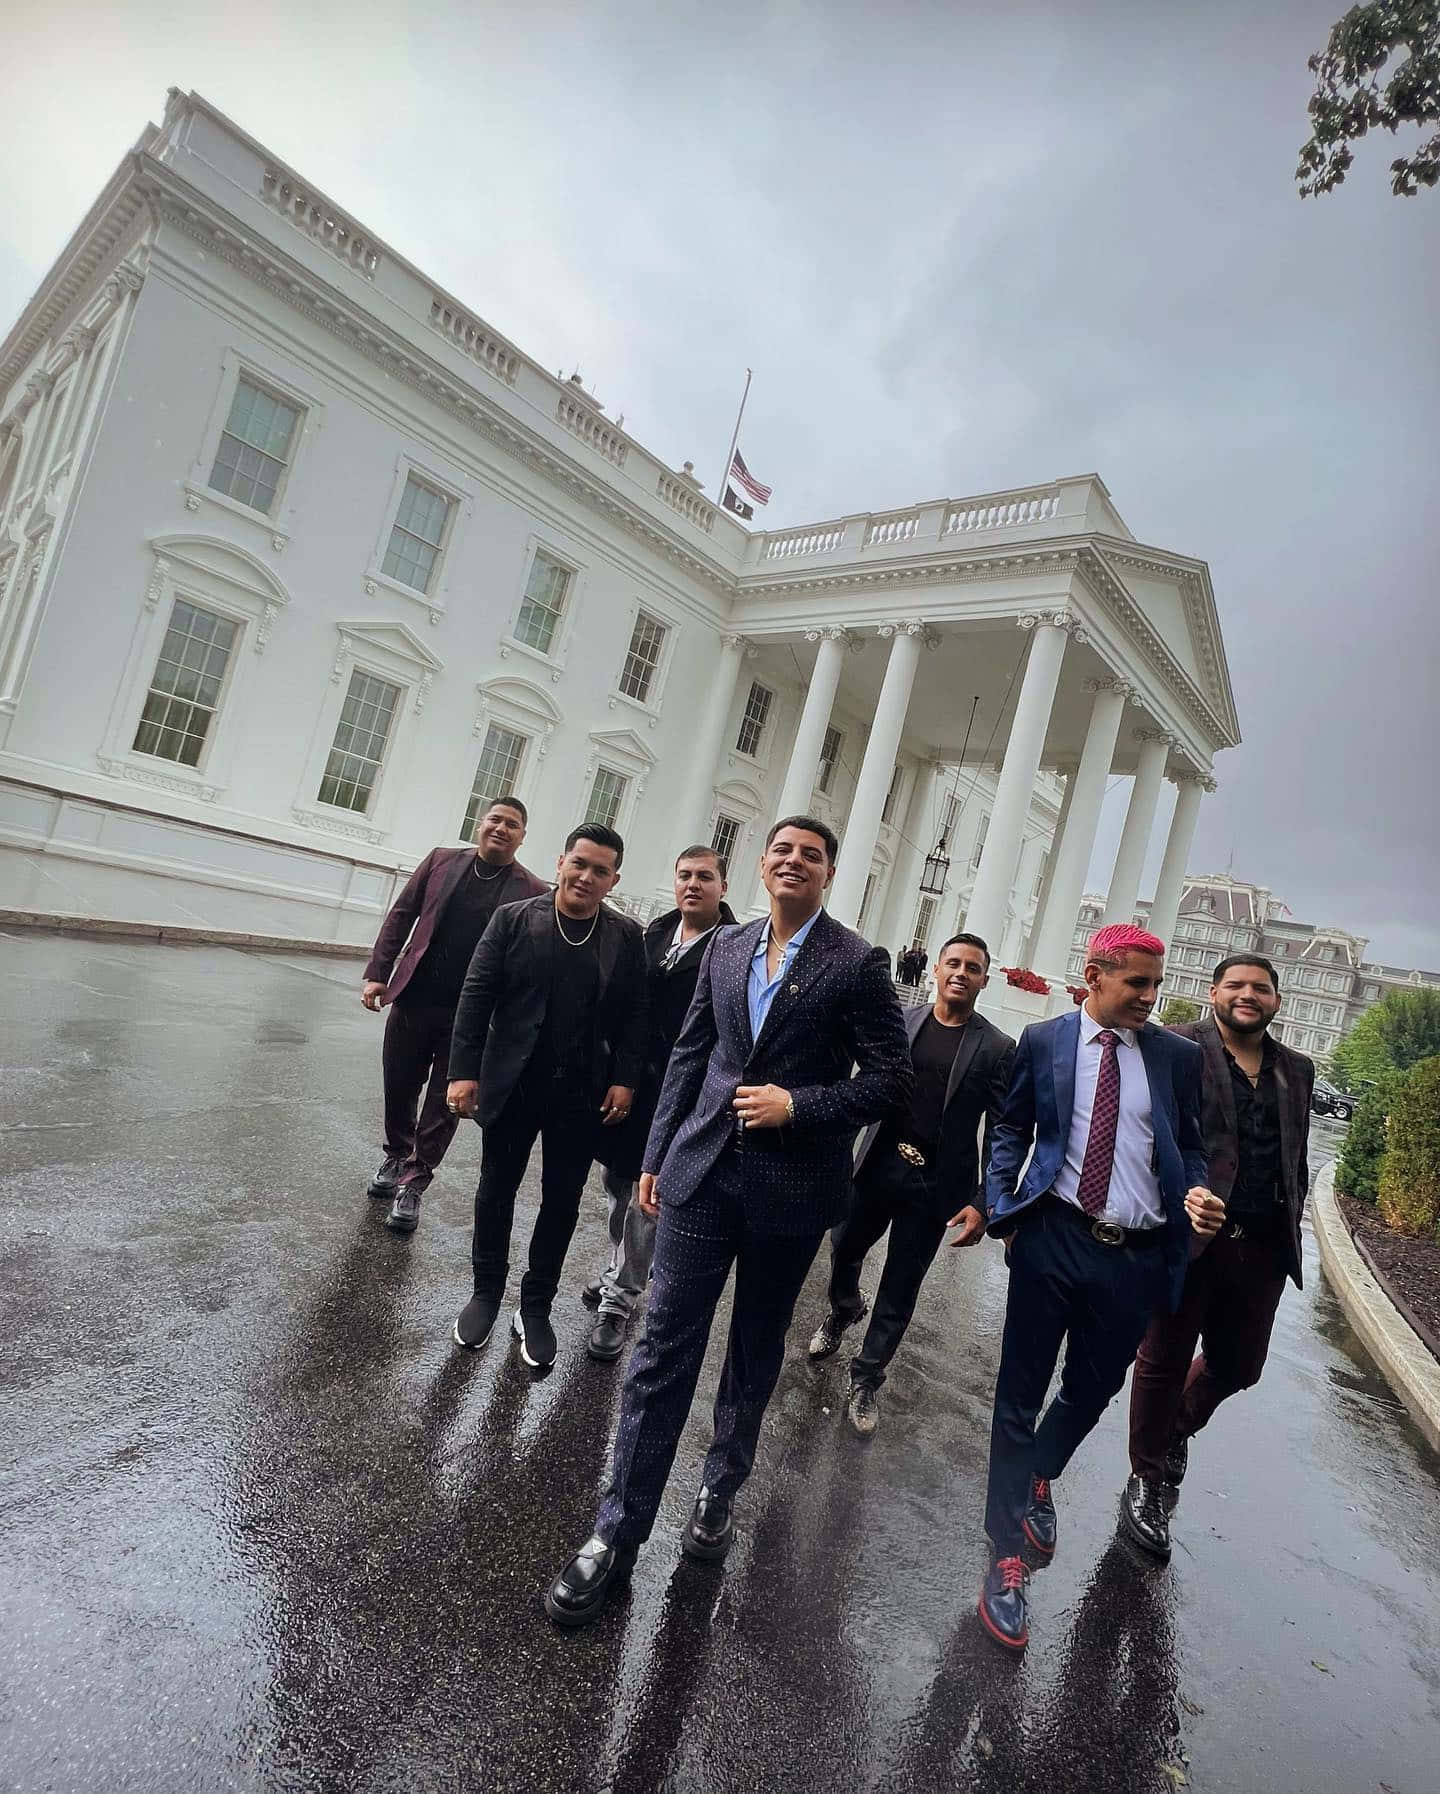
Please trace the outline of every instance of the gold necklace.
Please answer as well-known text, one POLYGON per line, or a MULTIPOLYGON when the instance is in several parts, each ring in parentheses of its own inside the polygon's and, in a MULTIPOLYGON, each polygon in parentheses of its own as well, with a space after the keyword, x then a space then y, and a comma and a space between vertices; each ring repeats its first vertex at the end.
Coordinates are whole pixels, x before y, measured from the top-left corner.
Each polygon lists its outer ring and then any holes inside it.
POLYGON ((509 869, 508 865, 503 865, 497 870, 486 876, 482 876, 479 870, 481 862, 481 857, 477 851, 472 866, 473 870, 478 882, 485 883, 493 882, 504 875, 509 869))
POLYGON ((563 942, 568 946, 575 948, 582 947, 589 941, 598 923, 599 910, 596 911, 586 935, 579 940, 572 940, 566 935, 559 910, 557 897, 554 904, 554 916, 556 927, 563 942))

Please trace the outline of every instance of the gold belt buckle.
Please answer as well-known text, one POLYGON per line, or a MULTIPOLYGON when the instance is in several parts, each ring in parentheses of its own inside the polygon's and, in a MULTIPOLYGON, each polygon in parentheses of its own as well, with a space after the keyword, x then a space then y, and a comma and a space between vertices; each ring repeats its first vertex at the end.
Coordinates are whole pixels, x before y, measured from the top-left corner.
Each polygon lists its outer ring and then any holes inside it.
POLYGON ((897 1151, 906 1162, 917 1168, 924 1168, 926 1164, 925 1156, 914 1145, 900 1140, 897 1144, 897 1151))
POLYGON ((1245 1239, 1246 1235, 1246 1231, 1243 1225, 1237 1222, 1232 1222, 1230 1226, 1230 1236, 1232 1240, 1241 1241, 1245 1239))
POLYGON ((1117 1223, 1098 1219, 1091 1222, 1091 1231, 1094 1238, 1101 1243, 1111 1246, 1123 1245, 1126 1237, 1126 1230, 1117 1223))

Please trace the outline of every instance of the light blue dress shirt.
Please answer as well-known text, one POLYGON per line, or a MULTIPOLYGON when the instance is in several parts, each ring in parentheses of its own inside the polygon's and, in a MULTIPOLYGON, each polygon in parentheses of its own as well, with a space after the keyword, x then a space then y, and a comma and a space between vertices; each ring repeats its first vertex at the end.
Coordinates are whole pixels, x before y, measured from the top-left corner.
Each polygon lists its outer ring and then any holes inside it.
POLYGON ((774 999, 821 911, 817 910, 785 944, 780 965, 773 979, 767 982, 767 966, 770 931, 768 923, 762 934, 749 968, 747 994, 752 1043, 758 1038, 774 999))

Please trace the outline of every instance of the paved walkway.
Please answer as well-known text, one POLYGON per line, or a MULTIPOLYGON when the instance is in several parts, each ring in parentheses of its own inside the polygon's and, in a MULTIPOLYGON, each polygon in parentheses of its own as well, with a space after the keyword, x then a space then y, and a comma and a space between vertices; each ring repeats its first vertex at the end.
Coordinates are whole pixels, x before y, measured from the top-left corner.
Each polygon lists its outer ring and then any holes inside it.
POLYGON ((0 1190, 5 1242, 0 1281, 9 1338, 0 1420, 9 1450, 0 1471, 0 1787, 17 1790, 287 1790, 411 1794, 884 1790, 1139 1794, 1181 1786, 1248 1794, 1434 1794, 1440 1716, 1440 1466, 1360 1350, 1310 1258, 1306 1293, 1286 1295, 1266 1381, 1222 1413, 1195 1452, 1169 1571, 1150 1570, 1113 1539, 1124 1417, 1115 1407, 1059 1489, 1061 1555, 1034 1580, 1032 1651, 1015 1667, 973 1625, 988 1411, 1005 1283, 992 1247, 946 1260, 931 1279, 868 1448, 842 1431, 843 1364, 814 1370, 797 1354, 821 1303, 813 1273, 729 1563, 719 1571, 679 1563, 675 1549, 708 1433, 703 1402, 685 1433, 677 1477, 628 1599, 587 1635, 557 1635, 539 1613, 538 1590, 587 1530, 614 1420, 617 1373, 583 1357, 587 1315, 567 1293, 600 1261, 604 1209, 588 1199, 558 1314, 560 1361, 536 1382, 500 1338, 473 1359, 451 1349, 448 1327, 467 1290, 468 1203, 480 1142, 463 1130, 413 1241, 394 1239, 362 1192, 375 1155, 380 1024, 360 1009, 347 967, 233 949, 0 937, 0 1190))

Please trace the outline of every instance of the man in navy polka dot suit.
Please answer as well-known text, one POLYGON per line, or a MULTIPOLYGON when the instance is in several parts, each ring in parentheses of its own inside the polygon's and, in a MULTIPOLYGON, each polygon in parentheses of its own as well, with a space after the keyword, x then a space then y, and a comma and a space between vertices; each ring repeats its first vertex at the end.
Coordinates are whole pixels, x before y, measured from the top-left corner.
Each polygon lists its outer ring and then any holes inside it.
POLYGON ((751 1469, 764 1411, 778 1377, 794 1305, 821 1240, 848 1206, 852 1144, 858 1129, 892 1115, 907 1099, 913 1075, 905 1027, 891 981, 888 956, 825 914, 821 900, 835 873, 836 838, 821 821, 791 816, 771 828, 760 864, 771 910, 768 918, 718 931, 702 962, 696 994, 669 1063, 645 1156, 638 1201, 659 1218, 646 1330, 629 1361, 609 1486, 592 1535, 545 1594, 546 1611, 561 1626, 587 1625, 626 1577, 654 1522, 695 1391, 717 1303, 735 1266, 731 1331, 714 1407, 714 1438, 681 1549, 692 1559, 723 1559, 733 1538, 732 1502, 751 1469))

